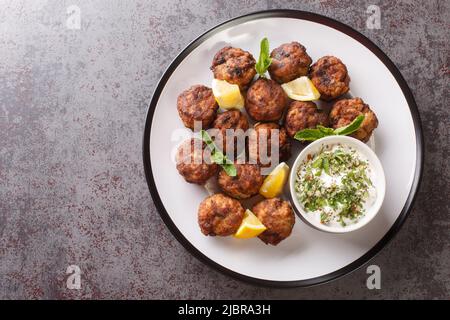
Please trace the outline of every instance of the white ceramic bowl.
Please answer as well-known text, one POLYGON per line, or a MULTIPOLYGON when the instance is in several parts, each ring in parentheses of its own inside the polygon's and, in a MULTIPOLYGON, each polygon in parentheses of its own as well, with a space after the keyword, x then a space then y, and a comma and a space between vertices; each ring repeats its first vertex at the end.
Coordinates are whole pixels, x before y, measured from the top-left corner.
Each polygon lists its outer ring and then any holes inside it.
POLYGON ((311 226, 319 230, 332 233, 347 233, 361 228, 373 219, 380 209, 384 199, 386 186, 384 172, 380 161, 374 152, 367 145, 360 141, 351 137, 343 136, 329 136, 313 142, 304 148, 298 156, 293 165, 290 173, 289 182, 290 191, 294 207, 302 220, 311 226), (367 158, 374 174, 373 183, 376 190, 376 199, 372 206, 367 211, 365 215, 359 219, 356 223, 343 227, 330 226, 322 224, 318 221, 311 218, 306 212, 303 206, 298 199, 296 194, 294 185, 296 180, 298 168, 309 154, 313 155, 320 151, 321 147, 325 145, 333 145, 338 143, 352 147, 363 156, 367 158))

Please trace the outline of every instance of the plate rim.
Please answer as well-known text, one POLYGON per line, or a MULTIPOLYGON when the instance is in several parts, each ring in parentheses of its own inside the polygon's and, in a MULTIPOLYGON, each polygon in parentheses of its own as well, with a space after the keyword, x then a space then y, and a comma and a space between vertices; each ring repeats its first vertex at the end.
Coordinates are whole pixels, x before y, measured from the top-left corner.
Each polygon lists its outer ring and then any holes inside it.
POLYGON ((146 111, 146 118, 143 137, 143 146, 142 150, 144 170, 148 187, 154 203, 160 216, 173 235, 192 255, 205 264, 222 273, 238 280, 262 286, 282 288, 291 287, 307 287, 326 283, 337 279, 357 270, 377 255, 393 238, 398 232, 410 213, 422 180, 424 157, 424 144, 422 127, 419 112, 413 95, 408 85, 399 70, 386 54, 374 43, 361 33, 349 26, 332 18, 312 12, 286 9, 273 9, 253 12, 227 20, 209 29, 188 44, 172 61, 166 69, 158 82, 146 111), (405 204, 395 222, 380 240, 368 251, 358 259, 335 271, 321 276, 308 279, 283 281, 262 279, 245 275, 227 268, 214 261, 197 249, 181 232, 169 216, 160 198, 153 176, 150 155, 150 136, 154 112, 160 96, 168 80, 180 63, 205 40, 224 29, 246 22, 266 18, 291 18, 315 22, 335 29, 351 37, 363 45, 379 58, 382 63, 388 68, 400 87, 410 110, 416 136, 416 164, 413 181, 405 204))

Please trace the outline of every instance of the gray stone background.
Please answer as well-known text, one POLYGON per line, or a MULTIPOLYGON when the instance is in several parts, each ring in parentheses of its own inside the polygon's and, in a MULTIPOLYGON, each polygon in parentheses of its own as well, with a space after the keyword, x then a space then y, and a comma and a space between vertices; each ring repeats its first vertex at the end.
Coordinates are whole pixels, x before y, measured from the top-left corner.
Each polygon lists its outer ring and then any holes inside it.
POLYGON ((0 0, 0 298, 64 298, 226 298, 249 299, 256 298, 295 299, 328 298, 450 298, 449 167, 449 41, 450 1, 220 1, 195 0, 191 1, 14 1, 0 0), (426 143, 426 162, 422 185, 410 217, 394 240, 370 263, 380 265, 382 273, 382 290, 366 289, 366 266, 332 283, 310 288, 274 289, 257 287, 228 278, 197 261, 173 238, 156 211, 144 179, 141 152, 141 141, 147 104, 162 72, 181 49, 197 36, 220 22, 249 12, 273 8, 292 8, 316 12, 344 22, 367 36, 386 52, 402 72, 414 94, 421 113, 426 143), (66 267, 71 264, 78 264, 82 271, 82 287, 79 291, 66 289, 66 267), (381 8, 381 30, 366 29, 367 8, 372 3, 381 8), (67 29, 67 9, 71 4, 81 8, 81 30, 67 29))

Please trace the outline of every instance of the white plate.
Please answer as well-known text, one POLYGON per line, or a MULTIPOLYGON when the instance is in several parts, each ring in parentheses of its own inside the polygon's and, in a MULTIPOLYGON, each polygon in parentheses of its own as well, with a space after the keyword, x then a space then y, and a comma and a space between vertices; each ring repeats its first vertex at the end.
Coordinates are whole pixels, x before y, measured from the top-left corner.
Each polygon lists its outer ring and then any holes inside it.
MULTIPOLYGON (((419 115, 411 93, 400 73, 386 55, 369 40, 351 28, 334 20, 315 14, 297 11, 278 10, 255 13, 234 19, 212 29, 193 41, 172 63, 162 77, 156 89, 148 110, 144 135, 143 155, 145 173, 152 196, 162 218, 179 241, 199 259, 232 276, 264 285, 285 286, 307 286, 331 280, 354 270, 374 256, 396 233, 408 214, 418 187, 422 168, 422 139, 419 115), (352 94, 360 97, 373 108, 379 120, 379 126, 375 133, 376 151, 386 173, 386 194, 384 203, 378 215, 365 228, 346 234, 327 234, 311 228, 297 218, 292 235, 275 247, 266 245, 258 239, 238 240, 233 238, 205 237, 200 231, 197 222, 197 211, 199 203, 208 195, 203 187, 186 183, 176 170, 173 158, 175 147, 187 133, 177 113, 176 104, 177 95, 192 84, 204 84, 209 86, 213 77, 209 68, 214 54, 225 45, 230 45, 250 51, 257 57, 259 49, 259 40, 267 36, 272 49, 285 42, 298 41, 303 44, 314 61, 324 55, 331 54, 340 58, 347 66, 351 80, 350 86, 352 94)), ((294 160, 299 152, 297 148, 290 159, 294 160)))

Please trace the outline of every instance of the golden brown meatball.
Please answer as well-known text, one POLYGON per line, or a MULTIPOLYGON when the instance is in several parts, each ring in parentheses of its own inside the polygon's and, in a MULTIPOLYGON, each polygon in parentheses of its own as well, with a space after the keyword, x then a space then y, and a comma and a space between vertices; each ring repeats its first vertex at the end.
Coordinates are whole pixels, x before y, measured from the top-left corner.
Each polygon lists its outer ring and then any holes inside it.
POLYGON ((285 239, 291 234, 295 221, 295 215, 289 203, 278 198, 274 198, 270 199, 267 199, 260 202, 253 207, 253 212, 264 225, 267 229, 259 235, 260 239, 267 244, 276 245, 280 242, 285 239))
POLYGON ((207 149, 205 144, 199 139, 192 138, 192 139, 187 140, 180 145, 177 151, 176 158, 176 166, 178 171, 184 178, 187 182, 202 185, 210 178, 216 174, 218 170, 218 165, 214 163, 211 163, 209 149, 207 149))
POLYGON ((332 100, 348 92, 349 88, 350 77, 348 75, 347 69, 340 59, 332 56, 324 56, 312 65, 310 71, 310 76, 311 80, 322 96, 319 98, 326 101, 332 100))
POLYGON ((256 73, 255 66, 256 62, 254 58, 250 53, 239 48, 234 48, 230 46, 227 46, 218 51, 214 57, 211 68, 216 79, 225 80, 230 83, 239 85, 242 90, 251 82, 256 73))
POLYGON ((373 131, 378 125, 378 120, 374 112, 370 109, 369 105, 365 104, 361 98, 354 98, 352 99, 344 99, 336 102, 333 106, 330 112, 330 124, 335 128, 343 127, 349 124, 359 115, 363 114, 365 117, 359 129, 351 135, 353 137, 364 142, 368 141, 373 131))
POLYGON ((220 170, 218 178, 218 183, 223 192, 232 197, 239 199, 245 199, 255 195, 259 193, 259 190, 263 183, 264 179, 260 172, 260 169, 258 165, 246 164, 235 164, 237 171, 237 175, 233 177, 229 176, 224 170, 220 170))
POLYGON ((203 234, 207 236, 228 236, 236 233, 244 217, 244 210, 239 201, 219 193, 208 197, 201 202, 198 211, 198 222, 203 234))
POLYGON ((218 115, 213 123, 212 127, 220 130, 220 135, 216 137, 214 141, 217 146, 225 153, 230 150, 234 150, 233 155, 236 156, 245 149, 245 133, 248 129, 249 125, 247 117, 238 110, 231 110, 222 113, 218 115), (227 133, 227 130, 230 130, 229 133, 234 135, 233 139, 228 142, 226 137, 227 133))
POLYGON ((286 129, 289 136, 293 138, 297 131, 302 130, 308 128, 316 128, 317 125, 328 126, 328 115, 323 111, 317 108, 316 104, 312 102, 293 101, 290 105, 287 112, 284 125, 286 129))
POLYGON ((250 161, 258 163, 261 167, 268 167, 272 165, 272 163, 276 164, 283 161, 287 161, 291 154, 291 146, 285 129, 276 123, 261 123, 254 126, 254 131, 250 134, 248 150, 250 161), (278 146, 278 155, 279 159, 272 159, 275 155, 272 156, 272 133, 275 132, 271 130, 278 130, 278 143, 274 142, 275 146, 278 146), (260 146, 260 139, 266 142, 266 146, 260 146), (265 136, 267 140, 263 140, 265 136))
POLYGON ((177 100, 177 108, 180 117, 186 127, 194 130, 194 122, 197 121, 201 122, 203 129, 207 129, 215 118, 218 109, 218 105, 211 89, 202 85, 194 85, 180 94, 177 100))
POLYGON ((271 78, 279 83, 285 83, 293 80, 301 76, 307 75, 310 66, 312 62, 312 60, 306 52, 306 48, 298 42, 292 42, 281 45, 271 52, 272 62, 269 67, 269 71, 271 78))
POLYGON ((247 92, 245 107, 248 114, 256 121, 276 121, 280 120, 287 105, 288 101, 287 95, 279 84, 272 80, 263 78, 260 78, 252 84, 247 92))

